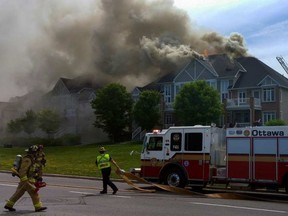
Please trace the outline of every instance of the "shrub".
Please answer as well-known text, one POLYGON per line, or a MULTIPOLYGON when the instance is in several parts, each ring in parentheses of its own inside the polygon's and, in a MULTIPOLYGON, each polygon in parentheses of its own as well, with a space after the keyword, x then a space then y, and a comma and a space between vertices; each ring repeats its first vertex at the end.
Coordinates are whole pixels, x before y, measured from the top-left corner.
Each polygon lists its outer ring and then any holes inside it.
POLYGON ((265 126, 282 126, 288 124, 283 120, 279 119, 276 119, 268 121, 265 123, 265 126))

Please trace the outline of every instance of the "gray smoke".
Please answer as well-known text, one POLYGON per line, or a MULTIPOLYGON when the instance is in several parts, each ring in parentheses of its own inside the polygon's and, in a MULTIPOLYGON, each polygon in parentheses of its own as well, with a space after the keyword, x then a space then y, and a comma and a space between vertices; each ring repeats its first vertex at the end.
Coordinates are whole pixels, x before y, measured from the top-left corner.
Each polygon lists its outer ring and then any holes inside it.
POLYGON ((6 99, 17 94, 32 91, 36 89, 49 90, 60 77, 74 78, 83 74, 98 82, 119 82, 129 87, 145 84, 170 71, 177 68, 192 58, 201 57, 205 49, 209 54, 226 53, 232 57, 239 57, 247 54, 243 37, 239 33, 234 33, 227 37, 202 29, 190 20, 186 12, 173 6, 173 0, 79 0, 15 0, 11 1, 0 1, 0 82, 1 90, 0 99, 6 99))

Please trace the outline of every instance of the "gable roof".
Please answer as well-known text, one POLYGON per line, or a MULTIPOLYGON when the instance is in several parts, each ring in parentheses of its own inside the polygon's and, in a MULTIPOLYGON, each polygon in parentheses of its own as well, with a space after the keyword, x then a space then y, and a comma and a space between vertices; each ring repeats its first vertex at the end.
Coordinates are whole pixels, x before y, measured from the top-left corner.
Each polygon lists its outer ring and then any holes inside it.
POLYGON ((241 65, 238 61, 230 59, 226 54, 216 54, 214 55, 209 55, 207 58, 203 59, 193 59, 187 64, 179 70, 171 72, 159 79, 159 83, 173 82, 174 79, 186 68, 188 68, 191 63, 191 62, 196 61, 213 74, 213 76, 221 78, 223 78, 228 77, 226 78, 237 77, 238 72, 246 72, 245 68, 241 65))
POLYGON ((70 93, 75 93, 80 91, 85 88, 85 89, 90 88, 95 90, 100 88, 102 86, 97 83, 93 82, 94 81, 90 79, 90 80, 83 77, 77 77, 73 79, 61 78, 60 78, 70 93))
POLYGON ((278 83, 280 87, 288 88, 288 79, 261 61, 254 57, 242 57, 237 59, 238 62, 244 67, 247 72, 248 73, 243 73, 236 82, 233 88, 251 88, 257 86, 259 86, 260 82, 266 78, 268 76, 269 76, 278 83))
POLYGON ((240 64, 235 60, 231 59, 225 54, 217 54, 215 55, 209 55, 208 57, 208 61, 210 62, 214 69, 221 78, 228 77, 236 77, 238 72, 246 72, 246 71, 241 64, 240 64))
POLYGON ((61 77, 54 86, 52 90, 45 94, 44 96, 53 96, 57 95, 70 94, 75 96, 77 94, 81 95, 81 100, 84 98, 88 98, 90 97, 88 92, 93 92, 102 87, 103 84, 100 84, 96 82, 91 78, 85 76, 81 76, 73 79, 70 79, 61 77), (83 96, 84 91, 85 92, 85 96, 83 96))
POLYGON ((184 72, 189 73, 188 71, 192 71, 191 70, 194 66, 192 65, 196 62, 200 65, 202 66, 210 72, 213 77, 218 77, 218 75, 209 61, 207 61, 204 59, 197 58, 193 58, 187 63, 179 70, 172 71, 169 73, 160 78, 157 82, 160 83, 170 83, 174 81, 180 74, 184 72))
POLYGON ((142 87, 136 87, 138 90, 142 92, 142 91, 147 90, 152 90, 159 91, 160 93, 161 88, 160 84, 156 82, 152 82, 142 87))

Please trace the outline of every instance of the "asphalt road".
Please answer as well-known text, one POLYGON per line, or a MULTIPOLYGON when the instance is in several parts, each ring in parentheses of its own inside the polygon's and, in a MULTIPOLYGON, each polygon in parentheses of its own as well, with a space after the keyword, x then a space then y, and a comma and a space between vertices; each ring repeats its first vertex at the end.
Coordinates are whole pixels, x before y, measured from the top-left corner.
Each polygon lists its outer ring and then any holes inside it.
MULTIPOLYGON (((100 195, 99 193, 102 188, 102 182, 95 179, 87 179, 52 176, 45 176, 44 179, 47 183, 47 187, 40 189, 40 194, 43 205, 49 207, 45 212, 35 213, 30 197, 27 193, 16 203, 15 207, 17 212, 11 213, 0 207, 0 215, 40 215, 63 216, 81 215, 114 216, 141 216, 173 216, 177 215, 186 216, 200 215, 211 216, 219 215, 224 216, 244 216, 242 215, 256 216, 287 215, 288 211, 288 203, 268 200, 263 201, 246 199, 240 199, 234 196, 207 196, 196 194, 185 195, 158 190, 154 193, 146 193, 140 192, 123 182, 114 182, 119 188, 118 194, 112 195, 111 189, 107 195, 100 195)), ((4 207, 6 201, 16 190, 18 179, 6 173, 0 173, 0 206, 4 207)), ((147 185, 138 185, 142 187, 147 185)))

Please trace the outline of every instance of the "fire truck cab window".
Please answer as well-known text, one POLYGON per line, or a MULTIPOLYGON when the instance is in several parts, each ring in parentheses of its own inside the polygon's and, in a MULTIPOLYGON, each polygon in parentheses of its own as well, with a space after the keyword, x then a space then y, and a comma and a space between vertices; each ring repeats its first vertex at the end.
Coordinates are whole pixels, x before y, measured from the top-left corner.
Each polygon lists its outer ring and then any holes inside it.
POLYGON ((149 142, 147 145, 147 150, 153 151, 157 151, 162 150, 163 140, 163 138, 161 137, 150 137, 149 142))
POLYGON ((171 133, 171 143, 170 150, 173 151, 181 151, 181 147, 182 135, 181 133, 171 133))
POLYGON ((185 133, 185 151, 202 151, 203 139, 203 134, 201 133, 185 133))

